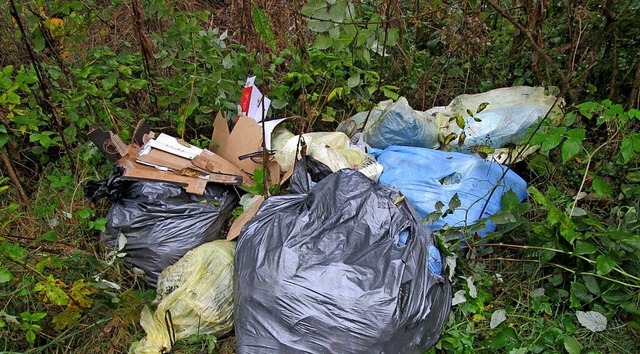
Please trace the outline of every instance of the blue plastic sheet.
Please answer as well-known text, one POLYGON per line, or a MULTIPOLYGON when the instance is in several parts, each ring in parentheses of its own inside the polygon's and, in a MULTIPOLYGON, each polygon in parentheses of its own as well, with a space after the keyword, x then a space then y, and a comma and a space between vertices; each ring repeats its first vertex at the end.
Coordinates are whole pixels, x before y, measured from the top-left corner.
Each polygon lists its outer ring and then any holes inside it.
MULTIPOLYGON (((489 217, 501 210, 501 198, 509 190, 513 190, 522 201, 527 197, 526 182, 513 171, 508 171, 501 180, 502 175, 507 168, 495 162, 488 161, 472 155, 414 147, 393 146, 383 150, 370 151, 384 167, 379 183, 398 189, 409 199, 422 218, 437 210, 434 205, 439 201, 445 204, 443 211, 457 192, 461 205, 453 213, 430 224, 431 230, 439 230, 447 224, 451 226, 460 226, 471 225, 483 218, 489 217)), ((484 236, 495 229, 495 224, 488 221, 485 229, 479 232, 480 236, 484 236)))

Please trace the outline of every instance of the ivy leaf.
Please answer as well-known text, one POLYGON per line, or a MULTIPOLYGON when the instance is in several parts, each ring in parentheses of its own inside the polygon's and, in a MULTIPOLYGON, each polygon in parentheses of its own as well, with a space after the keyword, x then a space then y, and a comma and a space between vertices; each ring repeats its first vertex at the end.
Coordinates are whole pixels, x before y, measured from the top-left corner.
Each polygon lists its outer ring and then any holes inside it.
POLYGON ((461 206, 461 202, 459 197, 457 193, 456 192, 449 202, 449 209, 453 211, 461 206))
POLYGON ((62 288, 66 286, 62 281, 53 277, 53 275, 49 275, 45 280, 38 282, 34 288, 35 291, 39 292, 43 295, 52 303, 56 305, 62 306, 67 305, 69 301, 69 297, 62 288))
POLYGON ((580 324, 593 332, 597 332, 604 331, 607 326, 607 318, 598 312, 594 311, 589 311, 585 312, 581 311, 576 311, 576 316, 580 324))
POLYGON ((360 74, 352 76, 347 80, 347 83, 348 87, 353 88, 359 85, 360 83, 360 74))

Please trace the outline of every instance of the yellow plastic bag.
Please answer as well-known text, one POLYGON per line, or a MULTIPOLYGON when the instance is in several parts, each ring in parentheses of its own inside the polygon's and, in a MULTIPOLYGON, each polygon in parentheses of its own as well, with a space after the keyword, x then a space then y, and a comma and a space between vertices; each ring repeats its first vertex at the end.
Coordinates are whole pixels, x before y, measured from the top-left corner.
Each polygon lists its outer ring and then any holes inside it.
POLYGON ((219 337, 230 332, 233 326, 233 259, 235 251, 235 242, 221 240, 207 243, 189 252, 175 264, 165 269, 159 276, 156 301, 158 305, 154 313, 147 307, 142 310, 140 323, 148 336, 133 344, 130 349, 130 353, 158 353, 171 349, 171 340, 180 340, 195 334, 212 334, 219 337), (175 334, 174 338, 170 338, 170 332, 175 334))

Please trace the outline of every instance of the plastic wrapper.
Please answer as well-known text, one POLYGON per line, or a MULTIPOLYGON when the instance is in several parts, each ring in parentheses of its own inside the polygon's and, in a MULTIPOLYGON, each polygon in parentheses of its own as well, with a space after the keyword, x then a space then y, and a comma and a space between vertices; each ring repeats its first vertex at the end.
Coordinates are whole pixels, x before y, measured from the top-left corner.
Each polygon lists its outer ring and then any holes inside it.
MULTIPOLYGON (((461 205, 452 214, 428 224, 434 230, 439 230, 446 224, 457 227, 474 224, 480 219, 490 216, 501 210, 501 198, 509 190, 513 190, 521 200, 527 197, 526 182, 514 172, 509 170, 500 182, 501 177, 507 168, 497 163, 488 161, 472 155, 413 147, 394 146, 386 149, 371 151, 384 168, 379 180, 381 184, 396 188, 411 201, 422 218, 437 210, 435 206, 437 202, 441 202, 446 206, 456 193, 459 197, 461 205)), ((488 232, 495 230, 495 225, 488 221, 485 229, 478 233, 483 237, 488 232)))
MULTIPOLYGON (((450 285, 442 274, 442 258, 427 227, 421 223, 412 208, 399 193, 374 182, 355 170, 344 169, 327 176, 309 189, 306 183, 299 181, 294 184, 304 188, 295 194, 268 198, 242 231, 239 239, 235 261, 235 330, 238 353, 422 353, 436 342, 450 310, 451 298, 450 285)), ((292 180, 305 179, 309 170, 301 162, 296 167, 292 180)))
POLYGON ((187 193, 179 186, 171 183, 157 182, 122 182, 122 189, 107 216, 108 221, 102 237, 107 244, 113 247, 118 247, 120 235, 124 234, 126 241, 125 247, 118 252, 126 253, 125 258, 138 268, 144 271, 146 279, 150 285, 155 286, 157 278, 163 269, 177 261, 187 252, 205 243, 219 238, 228 217, 238 201, 237 193, 230 187, 211 183, 207 184, 205 192, 202 196, 187 193))
POLYGON ((196 334, 212 334, 219 337, 229 333, 233 326, 233 261, 235 250, 235 242, 231 242, 219 240, 204 244, 189 252, 175 264, 165 269, 158 278, 157 297, 158 306, 153 313, 146 305, 141 314, 140 322, 146 333, 146 337, 132 345, 131 352, 138 354, 160 353, 172 349, 172 341, 183 339, 196 334))
MULTIPOLYGON (((307 146, 307 155, 314 158, 328 166, 333 172, 343 168, 357 168, 362 167, 366 157, 366 153, 361 149, 351 145, 349 137, 342 133, 338 132, 316 132, 302 135, 307 146)), ((281 167, 285 171, 290 171, 293 167, 296 160, 296 151, 300 151, 297 147, 300 136, 291 136, 277 152, 275 157, 281 167)))
POLYGON ((404 97, 400 97, 396 102, 389 100, 381 102, 369 113, 368 111, 359 113, 339 124, 338 130, 352 136, 359 132, 364 133, 364 140, 372 147, 382 149, 393 145, 414 146, 433 148, 438 147, 438 128, 434 118, 424 112, 413 110, 404 97))

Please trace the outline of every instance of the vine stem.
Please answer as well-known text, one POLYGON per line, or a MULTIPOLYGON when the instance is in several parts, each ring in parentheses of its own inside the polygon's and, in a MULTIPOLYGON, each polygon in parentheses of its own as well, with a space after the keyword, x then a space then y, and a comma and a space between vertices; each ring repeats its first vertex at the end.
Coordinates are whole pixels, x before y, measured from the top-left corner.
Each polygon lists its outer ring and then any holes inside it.
MULTIPOLYGON (((564 254, 576 257, 581 259, 591 264, 595 264, 597 262, 581 255, 574 254, 574 253, 552 248, 546 247, 535 246, 525 245, 518 245, 499 243, 495 244, 482 244, 486 247, 492 246, 499 247, 504 247, 522 249, 526 249, 543 250, 555 252, 564 254)), ((640 282, 640 278, 632 275, 623 270, 618 267, 615 267, 611 270, 614 270, 624 276, 634 280, 640 282)), ((640 288, 640 284, 633 287, 640 288)), ((601 275, 597 275, 598 277, 602 277, 601 275)), ((573 270, 570 272, 575 273, 573 270)), ((583 274, 589 274, 587 273, 580 273, 583 274)), ((608 277, 603 279, 609 279, 608 277)))
MULTIPOLYGON (((595 273, 591 272, 579 272, 564 266, 556 263, 546 262, 545 264, 556 267, 571 273, 575 275, 588 275, 592 276, 613 282, 624 286, 633 288, 640 289, 640 285, 627 283, 595 273)), ((476 258, 471 260, 487 262, 492 261, 506 261, 517 262, 538 263, 542 263, 538 260, 528 259, 523 259, 500 257, 495 257, 491 258, 476 258)))
POLYGON ((587 163, 583 177, 579 188, 574 199, 569 215, 573 215, 573 213, 577 205, 579 198, 580 194, 584 188, 593 156, 601 149, 605 146, 615 138, 619 132, 618 129, 611 138, 606 141, 595 149, 591 154, 588 154, 588 158, 587 163))

